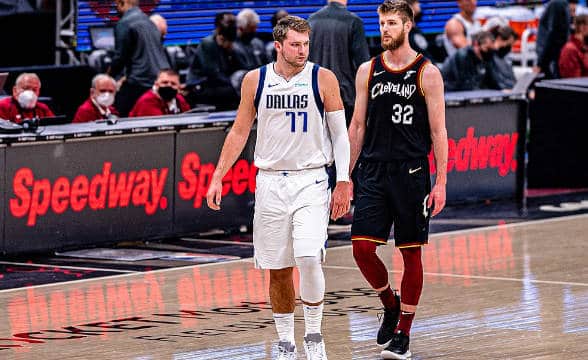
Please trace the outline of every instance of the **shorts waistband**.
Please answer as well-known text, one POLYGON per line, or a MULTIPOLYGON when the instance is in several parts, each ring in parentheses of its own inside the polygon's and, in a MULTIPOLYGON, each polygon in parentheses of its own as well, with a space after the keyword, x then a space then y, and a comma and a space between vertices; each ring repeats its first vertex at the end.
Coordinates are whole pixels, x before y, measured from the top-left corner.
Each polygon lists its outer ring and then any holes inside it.
POLYGON ((321 172, 326 173, 326 166, 320 167, 307 169, 293 170, 274 170, 258 169, 258 173, 262 175, 275 176, 295 176, 308 174, 321 172))

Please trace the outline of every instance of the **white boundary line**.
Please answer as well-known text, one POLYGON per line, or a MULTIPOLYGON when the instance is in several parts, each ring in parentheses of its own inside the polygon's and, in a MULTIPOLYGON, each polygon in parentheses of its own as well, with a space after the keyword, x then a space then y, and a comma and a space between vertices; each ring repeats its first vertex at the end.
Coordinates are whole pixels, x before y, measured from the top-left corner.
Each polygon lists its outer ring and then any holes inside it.
MULTIPOLYGON (((63 285, 78 284, 86 282, 90 282, 99 280, 103 281, 110 280, 117 280, 122 278, 150 274, 156 274, 188 269, 196 267, 206 267, 221 264, 219 263, 210 263, 204 264, 189 265, 157 270, 137 272, 134 272, 117 275, 106 276, 93 278, 68 281, 24 287, 0 290, 0 295, 11 292, 32 290, 42 288, 63 285)), ((238 259, 221 262, 222 264, 226 264, 238 262, 250 262, 250 259, 238 259)))
MULTIPOLYGON (((143 276, 146 274, 156 274, 188 269, 195 267, 207 267, 242 262, 251 262, 250 258, 233 260, 222 262, 203 264, 190 265, 165 269, 155 270, 144 272, 136 272, 118 275, 114 275, 106 277, 100 277, 88 279, 84 279, 55 283, 26 287, 0 290, 0 295, 5 293, 21 291, 25 291, 33 289, 58 286, 66 286, 74 283, 77 284, 84 282, 111 280, 116 280, 122 278, 134 276, 143 276)), ((450 231, 441 233, 431 234, 430 238, 452 235, 477 231, 483 231, 501 227, 515 227, 538 223, 538 224, 572 220, 580 218, 588 218, 588 214, 580 214, 576 215, 562 216, 552 218, 526 221, 501 225, 496 225, 462 230, 450 231)), ((508 281, 531 281, 529 280, 502 278, 493 278, 508 281)), ((345 249, 351 247, 351 245, 345 245, 329 250, 345 249)), ((468 276, 455 274, 453 275, 449 274, 446 276, 463 277, 469 277, 473 278, 476 276, 468 276)), ((540 283, 561 283, 555 282, 543 281, 539 280, 533 280, 533 282, 540 283)), ((571 284, 578 284, 581 286, 586 286, 586 284, 578 283, 568 283, 571 284)), ((478 278, 490 279, 491 278, 479 277, 478 278)))
POLYGON ((13 265, 22 266, 43 267, 54 268, 58 268, 78 270, 82 270, 99 271, 106 272, 129 273, 133 273, 136 271, 126 270, 113 270, 101 268, 82 267, 74 266, 65 266, 48 264, 36 263, 24 263, 16 262, 0 261, 0 264, 13 265))
MULTIPOLYGON (((517 278, 497 277, 488 276, 468 275, 441 273, 424 272, 424 275, 431 276, 447 277, 462 278, 472 279, 491 280, 508 281, 515 282, 528 282, 538 284, 566 285, 573 286, 581 286, 588 287, 588 283, 554 281, 542 280, 521 279, 517 278)), ((360 271, 357 267, 346 266, 328 265, 324 265, 323 268, 328 269, 332 269, 349 270, 360 271)), ((402 273, 402 271, 396 270, 392 270, 388 273, 402 273)))
POLYGON ((457 230, 450 231, 432 234, 429 235, 429 238, 433 238, 445 236, 471 232, 488 230, 496 228, 507 228, 523 226, 531 224, 543 224, 555 222, 566 220, 575 220, 575 219, 588 217, 588 213, 583 214, 571 215, 566 216, 562 216, 550 218, 525 221, 509 223, 504 224, 487 226, 477 227, 467 229, 457 230))
POLYGON ((181 240, 193 242, 198 242, 214 244, 231 245, 238 245, 242 246, 253 247, 253 243, 251 242, 238 242, 226 240, 205 239, 195 238, 186 237, 182 237, 181 240))

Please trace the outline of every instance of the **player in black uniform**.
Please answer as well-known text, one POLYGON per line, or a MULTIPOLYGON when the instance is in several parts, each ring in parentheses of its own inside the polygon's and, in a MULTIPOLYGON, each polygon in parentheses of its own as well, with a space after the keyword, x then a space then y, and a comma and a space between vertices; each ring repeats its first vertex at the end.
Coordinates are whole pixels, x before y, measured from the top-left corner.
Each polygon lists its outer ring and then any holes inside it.
POLYGON ((423 271, 421 259, 421 246, 427 243, 429 219, 444 208, 446 196, 447 134, 445 126, 445 108, 442 77, 438 69, 409 46, 408 35, 413 24, 413 12, 405 0, 387 0, 378 7, 382 44, 385 52, 360 66, 356 78, 356 97, 355 110, 349 130, 351 146, 351 169, 359 162, 356 173, 355 213, 352 228, 353 252, 357 264, 365 278, 378 293, 384 307, 384 316, 377 338, 377 344, 385 348, 380 355, 387 359, 405 359, 411 356, 409 349, 410 330, 423 285, 423 271), (393 224, 395 245, 400 249, 404 264, 400 298, 390 287, 387 269, 376 253, 376 246, 387 242, 393 224), (435 184, 431 190, 428 156, 432 145, 434 152, 437 172, 435 184))

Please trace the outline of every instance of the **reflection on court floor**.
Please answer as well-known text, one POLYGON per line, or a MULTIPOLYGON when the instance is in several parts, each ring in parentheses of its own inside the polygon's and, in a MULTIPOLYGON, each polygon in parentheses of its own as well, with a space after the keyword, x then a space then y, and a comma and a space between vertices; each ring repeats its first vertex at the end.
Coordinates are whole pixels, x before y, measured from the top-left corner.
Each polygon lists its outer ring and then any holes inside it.
MULTIPOLYGON (((275 333, 267 291, 269 277, 265 272, 254 269, 250 259, 217 264, 130 274, 20 289, 0 291, 0 359, 269 359, 273 357, 275 333)), ((588 236, 587 215, 434 235, 424 251, 425 288, 412 332, 411 347, 415 359, 584 359, 588 350, 588 263, 585 259, 588 236)), ((374 345, 378 322, 379 301, 355 266, 349 246, 329 249, 325 268, 327 283, 324 330, 329 357, 335 359, 379 359, 379 349, 374 345)), ((391 280, 397 288, 400 284, 402 258, 390 245, 377 250, 391 265, 391 280)), ((296 332, 300 359, 304 355, 301 342, 303 328, 302 310, 297 307, 296 332)))

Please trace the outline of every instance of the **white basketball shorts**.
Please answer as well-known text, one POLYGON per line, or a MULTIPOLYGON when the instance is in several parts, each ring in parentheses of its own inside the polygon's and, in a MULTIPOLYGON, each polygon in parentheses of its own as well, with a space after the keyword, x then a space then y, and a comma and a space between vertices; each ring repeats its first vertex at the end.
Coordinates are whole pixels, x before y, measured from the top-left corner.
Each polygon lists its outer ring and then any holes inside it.
POLYGON ((328 182, 328 176, 324 167, 306 170, 292 171, 275 171, 259 170, 256 180, 255 206, 253 228, 254 259, 256 268, 269 269, 281 269, 295 266, 295 257, 315 256, 320 252, 324 260, 329 216, 330 192, 328 182))

